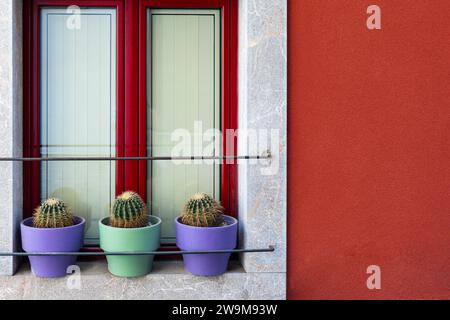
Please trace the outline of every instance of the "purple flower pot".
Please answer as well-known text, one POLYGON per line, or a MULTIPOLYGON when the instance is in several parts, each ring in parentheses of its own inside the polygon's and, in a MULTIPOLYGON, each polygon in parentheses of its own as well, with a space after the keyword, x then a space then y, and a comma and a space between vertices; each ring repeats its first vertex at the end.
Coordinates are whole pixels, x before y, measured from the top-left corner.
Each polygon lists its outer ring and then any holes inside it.
MULTIPOLYGON (((238 223, 235 218, 228 216, 223 216, 228 225, 221 227, 195 227, 182 224, 179 217, 175 220, 176 228, 176 244, 182 250, 230 250, 235 248, 237 244, 237 237, 238 223)), ((184 264, 187 271, 195 275, 204 276, 217 276, 226 272, 228 266, 228 262, 231 254, 229 253, 219 254, 187 254, 183 255, 184 264)))
MULTIPOLYGON (((32 218, 25 219, 21 224, 22 247, 25 252, 78 252, 83 244, 85 223, 85 219, 78 217, 74 217, 74 225, 62 228, 37 228, 33 227, 33 222, 32 218)), ((76 264, 77 256, 30 256, 29 258, 33 272, 36 276, 49 278, 62 277, 67 275, 67 267, 76 264)))

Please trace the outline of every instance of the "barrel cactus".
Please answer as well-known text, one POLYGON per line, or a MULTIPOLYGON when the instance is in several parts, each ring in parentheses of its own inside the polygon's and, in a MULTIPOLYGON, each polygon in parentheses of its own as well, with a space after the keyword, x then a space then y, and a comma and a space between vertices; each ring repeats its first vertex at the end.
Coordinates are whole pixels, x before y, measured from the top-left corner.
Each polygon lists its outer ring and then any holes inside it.
POLYGON ((139 228, 148 226, 150 223, 147 211, 146 205, 141 198, 137 193, 131 191, 127 191, 118 196, 115 201, 112 209, 110 215, 110 226, 118 228, 139 228))
POLYGON ((223 225, 224 221, 223 216, 224 209, 219 202, 209 195, 205 193, 198 193, 189 199, 184 208, 181 215, 181 222, 187 225, 199 227, 217 227, 223 225))
POLYGON ((70 226, 74 225, 73 216, 70 210, 62 200, 55 198, 49 198, 42 203, 34 212, 33 217, 33 223, 34 227, 39 228, 61 228, 70 226))

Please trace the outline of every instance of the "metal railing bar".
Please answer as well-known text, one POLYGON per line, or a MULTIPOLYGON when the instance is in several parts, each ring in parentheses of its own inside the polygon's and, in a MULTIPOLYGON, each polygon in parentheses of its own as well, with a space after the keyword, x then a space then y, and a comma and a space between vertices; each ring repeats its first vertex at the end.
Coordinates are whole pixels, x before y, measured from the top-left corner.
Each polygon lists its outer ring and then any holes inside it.
POLYGON ((167 255, 173 255, 196 254, 209 254, 232 253, 254 253, 275 252, 275 246, 269 246, 268 248, 250 249, 217 250, 186 251, 160 251, 138 252, 0 252, 0 257, 11 256, 135 256, 158 255, 162 256, 167 255))
POLYGON ((183 160, 188 160, 192 161, 199 160, 260 160, 271 159, 271 155, 269 153, 268 155, 248 156, 182 156, 174 157, 170 156, 152 157, 29 157, 31 158, 23 157, 8 157, 0 158, 0 162, 39 162, 62 161, 160 161, 183 160))

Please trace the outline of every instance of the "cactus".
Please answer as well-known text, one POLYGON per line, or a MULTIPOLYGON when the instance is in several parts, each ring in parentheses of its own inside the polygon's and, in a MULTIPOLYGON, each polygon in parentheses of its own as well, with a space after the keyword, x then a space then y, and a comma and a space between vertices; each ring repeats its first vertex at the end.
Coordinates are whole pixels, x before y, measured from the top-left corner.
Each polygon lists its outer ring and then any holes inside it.
POLYGON ((112 208, 110 216, 110 226, 118 228, 139 228, 148 226, 150 224, 146 205, 141 198, 137 193, 131 191, 127 191, 117 197, 112 208))
POLYGON ((209 195, 204 193, 196 193, 193 197, 189 199, 184 208, 181 217, 181 222, 187 225, 199 227, 217 227, 223 225, 224 221, 223 216, 224 208, 220 205, 221 204, 209 195))
POLYGON ((74 225, 74 223, 72 214, 70 210, 62 200, 55 198, 50 198, 43 202, 39 207, 35 209, 33 216, 33 223, 34 227, 39 228, 61 228, 74 225))

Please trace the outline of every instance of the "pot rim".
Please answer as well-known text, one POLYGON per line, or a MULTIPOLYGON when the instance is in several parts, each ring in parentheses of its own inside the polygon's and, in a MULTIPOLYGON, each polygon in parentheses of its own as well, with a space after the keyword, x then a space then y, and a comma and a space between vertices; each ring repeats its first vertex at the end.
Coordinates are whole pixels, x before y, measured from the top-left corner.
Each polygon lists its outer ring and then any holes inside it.
POLYGON ((230 224, 225 225, 227 226, 211 227, 202 227, 192 226, 184 224, 179 221, 181 217, 181 216, 176 217, 175 219, 175 223, 180 226, 184 228, 192 229, 205 230, 221 230, 234 227, 238 222, 239 221, 235 218, 231 216, 227 215, 222 215, 225 217, 231 220, 233 222, 230 224))
POLYGON ((33 217, 31 217, 24 219, 21 223, 21 227, 25 229, 26 230, 33 230, 48 231, 46 232, 52 231, 69 230, 78 228, 83 225, 85 225, 86 221, 85 218, 78 216, 73 216, 74 220, 76 219, 80 220, 75 224, 71 226, 55 228, 38 228, 31 225, 26 225, 25 223, 33 219, 33 217))
POLYGON ((103 222, 106 221, 104 220, 111 218, 109 217, 105 217, 99 220, 99 223, 100 227, 107 228, 105 229, 118 230, 116 231, 123 230, 124 232, 129 231, 142 230, 151 229, 155 227, 159 226, 163 223, 162 222, 161 218, 158 217, 153 215, 150 215, 149 217, 157 219, 157 223, 149 225, 145 227, 135 228, 123 228, 113 227, 103 222))

